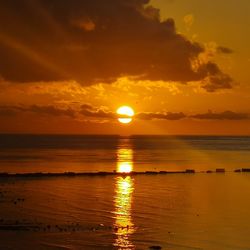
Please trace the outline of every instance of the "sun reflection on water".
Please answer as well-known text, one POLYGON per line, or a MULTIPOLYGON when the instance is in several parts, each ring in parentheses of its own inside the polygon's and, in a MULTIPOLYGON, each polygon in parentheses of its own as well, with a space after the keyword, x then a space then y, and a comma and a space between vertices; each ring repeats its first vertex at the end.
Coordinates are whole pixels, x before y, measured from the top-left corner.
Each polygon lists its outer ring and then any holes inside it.
POLYGON ((133 150, 129 148, 119 148, 117 152, 117 172, 126 173, 128 173, 132 171, 133 169, 133 150))
MULTIPOLYGON (((121 176, 116 177, 115 195, 114 200, 115 210, 114 212, 115 216, 115 220, 114 224, 115 232, 116 237, 114 245, 119 249, 134 249, 134 246, 130 238, 130 237, 135 231, 133 222, 131 214, 132 196, 134 188, 134 179, 130 176, 123 177, 121 176)), ((117 154, 117 172, 126 173, 130 173, 133 169, 133 153, 132 149, 125 148, 123 149, 118 149, 117 154)))

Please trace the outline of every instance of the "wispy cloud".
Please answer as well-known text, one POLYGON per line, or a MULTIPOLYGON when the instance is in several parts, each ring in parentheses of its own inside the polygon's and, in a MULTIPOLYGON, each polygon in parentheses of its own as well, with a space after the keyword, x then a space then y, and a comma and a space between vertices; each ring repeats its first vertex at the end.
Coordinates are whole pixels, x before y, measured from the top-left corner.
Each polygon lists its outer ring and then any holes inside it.
POLYGON ((61 116, 67 116, 73 118, 75 117, 76 112, 73 110, 69 108, 67 109, 63 109, 56 107, 52 105, 44 106, 33 105, 29 106, 25 106, 21 105, 23 106, 0 106, 0 115, 3 116, 17 115, 21 113, 32 113, 40 115, 44 115, 61 116))
POLYGON ((143 113, 139 113, 134 116, 138 119, 147 120, 159 119, 162 120, 179 120, 187 117, 186 116, 184 113, 180 112, 181 113, 165 112, 162 113, 158 112, 155 113, 151 112, 145 112, 143 113))
MULTIPOLYGON (((118 118, 116 112, 110 110, 106 107, 97 107, 90 104, 83 104, 79 106, 61 108, 60 106, 52 105, 14 105, 10 106, 4 105, 0 106, 0 116, 3 117, 14 116, 25 113, 26 114, 34 114, 40 117, 43 116, 51 116, 58 117, 62 116, 67 117, 71 119, 83 120, 96 121, 112 121, 118 118)), ((209 110, 208 112, 195 114, 186 114, 182 112, 140 112, 135 114, 134 119, 137 120, 161 120, 176 121, 184 119, 209 120, 250 120, 250 113, 229 111, 231 110, 220 112, 214 112, 209 110)), ((126 115, 120 116, 119 117, 126 118, 126 115)))
POLYGON ((218 46, 217 49, 218 52, 226 54, 232 54, 234 51, 231 49, 227 47, 222 46, 218 46))
POLYGON ((96 108, 88 104, 83 104, 79 112, 82 115, 86 117, 99 118, 112 119, 117 118, 117 115, 113 112, 110 111, 102 107, 100 108, 96 108))
POLYGON ((243 120, 250 119, 250 114, 248 113, 239 113, 231 111, 226 111, 218 113, 210 111, 206 113, 202 113, 189 116, 192 118, 204 120, 243 120))

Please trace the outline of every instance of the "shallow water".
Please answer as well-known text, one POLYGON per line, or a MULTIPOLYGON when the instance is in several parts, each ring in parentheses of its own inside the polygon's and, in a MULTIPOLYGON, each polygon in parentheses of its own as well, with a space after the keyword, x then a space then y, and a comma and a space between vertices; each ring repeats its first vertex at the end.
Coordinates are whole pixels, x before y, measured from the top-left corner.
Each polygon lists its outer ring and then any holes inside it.
POLYGON ((250 226, 249 222, 250 214, 250 175, 245 173, 208 174, 201 173, 194 175, 187 175, 177 174, 169 175, 122 177, 117 176, 95 177, 58 177, 30 179, 21 178, 1 179, 1 192, 6 191, 0 201, 1 211, 0 226, 12 225, 21 227, 20 229, 8 230, 0 230, 0 249, 11 247, 18 249, 34 248, 39 249, 133 249, 147 249, 153 245, 158 245, 165 249, 233 249, 250 249, 250 226))

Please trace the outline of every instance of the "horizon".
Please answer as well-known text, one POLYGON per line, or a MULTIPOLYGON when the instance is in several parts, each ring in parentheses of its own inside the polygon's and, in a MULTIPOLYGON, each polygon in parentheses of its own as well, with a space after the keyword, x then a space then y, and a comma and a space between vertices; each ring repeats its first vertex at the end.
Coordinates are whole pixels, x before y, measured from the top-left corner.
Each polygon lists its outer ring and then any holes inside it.
POLYGON ((200 137, 250 137, 250 134, 77 134, 71 133, 73 134, 67 133, 69 134, 57 133, 9 133, 0 133, 0 136, 5 136, 11 135, 16 136, 20 135, 33 136, 91 136, 95 137, 93 136, 99 137, 97 136, 110 137, 119 137, 123 138, 138 137, 197 137, 195 136, 200 137))

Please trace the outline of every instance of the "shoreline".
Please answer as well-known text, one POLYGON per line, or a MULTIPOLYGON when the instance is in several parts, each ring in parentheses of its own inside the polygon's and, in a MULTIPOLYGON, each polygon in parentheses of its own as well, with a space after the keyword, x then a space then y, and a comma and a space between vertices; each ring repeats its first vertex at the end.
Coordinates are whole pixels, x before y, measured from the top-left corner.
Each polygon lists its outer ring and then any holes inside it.
POLYGON ((213 171, 212 170, 202 171, 196 171, 193 169, 187 169, 183 171, 146 171, 142 172, 132 171, 127 173, 125 172, 115 172, 117 171, 109 172, 104 171, 94 172, 72 172, 52 173, 44 172, 24 173, 10 173, 6 172, 0 173, 0 178, 4 178, 23 177, 28 177, 32 178, 37 177, 59 177, 64 176, 68 177, 83 176, 125 176, 146 175, 158 175, 179 174, 188 174, 207 173, 205 174, 214 173, 225 173, 229 172, 240 173, 250 173, 250 168, 243 168, 241 169, 236 169, 233 171, 227 171, 224 169, 217 169, 213 171))

